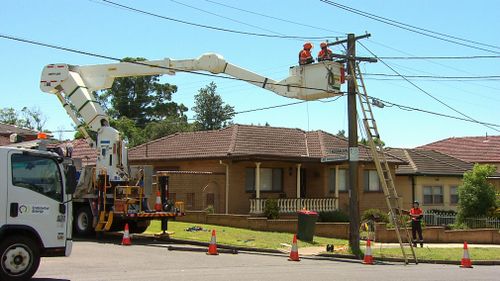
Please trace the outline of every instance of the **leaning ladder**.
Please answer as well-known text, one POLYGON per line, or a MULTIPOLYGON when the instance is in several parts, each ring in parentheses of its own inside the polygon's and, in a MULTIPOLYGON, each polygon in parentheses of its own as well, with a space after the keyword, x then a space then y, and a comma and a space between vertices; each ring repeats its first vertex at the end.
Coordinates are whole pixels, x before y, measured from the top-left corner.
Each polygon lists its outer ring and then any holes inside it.
POLYGON ((406 264, 410 263, 405 249, 405 245, 409 246, 412 255, 415 263, 418 263, 409 230, 406 226, 406 221, 403 221, 404 217, 400 198, 397 193, 392 175, 390 171, 388 162, 385 154, 371 106, 359 65, 357 62, 355 68, 351 67, 352 71, 350 74, 354 82, 363 117, 363 123, 371 152, 385 196, 391 219, 394 224, 395 230, 402 252, 406 264), (404 243, 401 236, 402 230, 408 243, 404 243), (359 86, 361 86, 361 92, 359 86))

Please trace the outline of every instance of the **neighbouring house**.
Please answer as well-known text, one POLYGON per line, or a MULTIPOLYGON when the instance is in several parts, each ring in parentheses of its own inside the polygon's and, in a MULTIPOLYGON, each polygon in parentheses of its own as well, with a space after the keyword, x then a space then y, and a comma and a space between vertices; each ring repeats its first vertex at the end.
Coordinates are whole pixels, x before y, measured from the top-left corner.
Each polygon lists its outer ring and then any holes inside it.
POLYGON ((10 145, 11 143, 11 135, 16 134, 17 136, 18 141, 29 141, 36 140, 38 132, 28 129, 21 128, 13 125, 3 124, 5 123, 0 123, 0 146, 6 145, 10 145))
POLYGON ((462 137, 452 137, 441 140, 417 147, 418 149, 433 150, 440 152, 470 163, 489 164, 495 165, 500 173, 500 135, 497 136, 484 136, 462 137))
POLYGON ((412 202, 416 200, 420 202, 422 209, 427 210, 433 209, 446 210, 456 210, 458 202, 458 186, 462 184, 463 174, 472 169, 473 164, 461 160, 453 157, 433 150, 389 148, 387 152, 404 160, 409 164, 399 165, 396 170, 396 184, 402 192, 398 195, 403 197, 404 208, 410 208, 412 202))
POLYGON ((444 139, 418 147, 416 149, 434 150, 454 157, 466 162, 482 164, 490 164, 497 167, 497 174, 490 178, 489 182, 494 185, 498 193, 500 193, 500 135, 494 136, 487 136, 457 137, 453 137, 444 139))
MULTIPOLYGON (((270 199, 277 200, 282 213, 294 213, 303 207, 316 211, 347 210, 349 202, 348 192, 349 186, 348 179, 347 140, 320 130, 308 132, 298 129, 243 125, 234 125, 221 130, 177 133, 135 147, 129 150, 129 162, 133 165, 152 165, 155 171, 184 171, 171 175, 169 189, 171 198, 184 202, 187 210, 201 210, 213 206, 215 213, 248 214, 262 214, 265 202, 270 199)), ((359 183, 359 210, 371 208, 386 209, 384 195, 368 148, 360 145, 359 183)), ((403 160, 389 155, 388 159, 393 177, 396 165, 406 164, 403 160)))

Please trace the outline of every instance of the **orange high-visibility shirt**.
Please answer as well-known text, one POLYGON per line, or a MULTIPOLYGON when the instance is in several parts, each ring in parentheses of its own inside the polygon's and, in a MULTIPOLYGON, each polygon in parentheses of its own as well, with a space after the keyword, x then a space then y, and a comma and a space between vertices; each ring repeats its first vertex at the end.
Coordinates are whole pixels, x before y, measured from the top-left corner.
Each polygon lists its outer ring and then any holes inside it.
POLYGON ((321 60, 332 60, 333 56, 332 57, 332 52, 331 50, 327 48, 326 51, 322 49, 319 51, 318 55, 318 59, 321 60))
POLYGON ((421 208, 413 208, 410 210, 410 214, 413 215, 420 215, 416 217, 412 216, 411 219, 415 221, 419 221, 420 220, 420 216, 424 213, 423 212, 421 208))
POLYGON ((308 60, 312 59, 312 56, 310 51, 304 49, 300 51, 299 56, 299 64, 306 64, 308 60))

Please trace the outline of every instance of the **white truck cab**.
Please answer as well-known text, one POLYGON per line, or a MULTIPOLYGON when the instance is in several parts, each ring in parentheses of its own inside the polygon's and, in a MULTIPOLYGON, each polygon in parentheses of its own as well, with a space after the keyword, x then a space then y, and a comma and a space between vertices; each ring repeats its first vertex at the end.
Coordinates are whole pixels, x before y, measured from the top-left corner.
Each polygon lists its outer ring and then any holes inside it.
POLYGON ((76 186, 76 175, 74 167, 62 165, 63 159, 53 152, 7 147, 0 147, 0 280, 28 280, 33 276, 39 265, 40 257, 51 256, 69 256, 72 248, 72 209, 71 196, 76 186))

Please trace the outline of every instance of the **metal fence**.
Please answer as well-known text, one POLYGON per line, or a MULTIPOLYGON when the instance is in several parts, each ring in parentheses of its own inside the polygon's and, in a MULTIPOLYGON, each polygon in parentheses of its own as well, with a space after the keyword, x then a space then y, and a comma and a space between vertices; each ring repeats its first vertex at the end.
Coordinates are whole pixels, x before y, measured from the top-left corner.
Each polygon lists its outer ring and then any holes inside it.
MULTIPOLYGON (((431 212, 426 211, 423 216, 423 220, 426 225, 438 226, 455 224, 456 219, 456 214, 449 213, 431 212)), ((500 219, 484 217, 479 217, 477 218, 469 218, 465 219, 465 224, 470 228, 491 228, 500 229, 500 219)))

